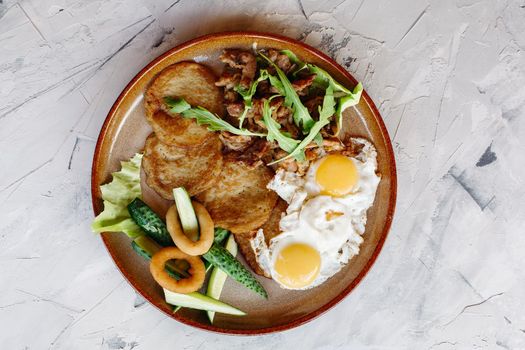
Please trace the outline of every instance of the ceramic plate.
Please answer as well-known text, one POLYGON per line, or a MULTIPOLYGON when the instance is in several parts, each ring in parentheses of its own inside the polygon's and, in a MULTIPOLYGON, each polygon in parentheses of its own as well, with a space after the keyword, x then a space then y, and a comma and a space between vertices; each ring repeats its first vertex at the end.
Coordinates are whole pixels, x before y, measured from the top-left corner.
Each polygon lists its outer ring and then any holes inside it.
MULTIPOLYGON (((184 308, 173 315, 172 307, 164 302, 162 289, 155 283, 148 269, 148 263, 132 251, 129 237, 119 233, 104 233, 101 237, 115 263, 129 283, 146 299, 167 315, 185 324, 210 331, 234 334, 257 334, 281 331, 301 325, 328 310, 350 293, 364 277, 379 254, 388 232, 394 211, 396 196, 396 173, 394 155, 387 131, 377 109, 369 96, 364 92, 361 101, 355 108, 345 110, 345 128, 350 135, 364 137, 372 141, 378 152, 378 168, 381 178, 373 207, 368 210, 368 220, 360 254, 352 259, 339 273, 320 286, 307 291, 290 291, 279 288, 273 281, 259 276, 261 282, 269 293, 269 299, 265 300, 228 279, 220 299, 247 312, 248 316, 240 317, 217 314, 213 326, 209 323, 204 312, 184 308)), ((222 65, 218 63, 218 57, 224 48, 252 49, 255 44, 259 48, 291 49, 304 61, 315 64, 326 70, 340 82, 350 88, 355 86, 356 80, 338 64, 321 52, 300 42, 288 38, 270 34, 247 32, 231 32, 204 36, 175 47, 150 63, 128 84, 111 109, 101 129, 95 152, 92 169, 92 198, 95 215, 103 209, 99 186, 111 180, 110 173, 120 169, 119 161, 128 159, 136 152, 141 152, 146 138, 152 130, 146 121, 143 103, 143 94, 147 85, 154 76, 169 65, 189 59, 210 66, 219 74, 222 65)))

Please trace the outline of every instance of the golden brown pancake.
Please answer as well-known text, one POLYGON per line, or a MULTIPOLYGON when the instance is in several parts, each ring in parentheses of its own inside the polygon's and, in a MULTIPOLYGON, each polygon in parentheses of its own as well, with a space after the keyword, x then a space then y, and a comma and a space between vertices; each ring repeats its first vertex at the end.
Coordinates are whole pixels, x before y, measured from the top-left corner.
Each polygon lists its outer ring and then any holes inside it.
POLYGON ((222 144, 217 135, 214 134, 201 145, 189 148, 163 144, 156 135, 152 133, 146 140, 142 164, 146 177, 146 183, 150 187, 165 199, 173 199, 172 190, 177 187, 185 187, 189 194, 193 196, 210 188, 217 180, 222 168, 222 154, 221 150, 222 144))
POLYGON ((224 110, 221 89, 215 86, 216 77, 207 67, 193 62, 182 62, 170 66, 163 70, 150 84, 145 93, 144 105, 147 119, 160 140, 165 144, 183 146, 191 146, 200 144, 213 135, 205 126, 200 126, 192 119, 186 119, 177 114, 170 113, 164 103, 164 97, 182 98, 193 107, 201 106, 222 117, 224 110))
POLYGON ((250 167, 243 162, 229 157, 224 159, 222 170, 215 185, 197 196, 198 200, 207 208, 216 225, 236 233, 250 232, 264 224, 268 219, 277 199, 277 194, 265 187, 273 176, 273 171, 266 166, 250 167))
MULTIPOLYGON (((234 235, 239 248, 246 261, 255 273, 263 276, 270 277, 265 275, 263 271, 257 263, 253 249, 252 249, 250 241, 255 235, 258 230, 257 229, 253 231, 245 233, 238 233, 234 235)), ((283 200, 279 198, 270 215, 269 219, 261 227, 264 234, 266 243, 269 244, 269 241, 280 233, 279 225, 282 215, 286 211, 288 204, 283 200)))

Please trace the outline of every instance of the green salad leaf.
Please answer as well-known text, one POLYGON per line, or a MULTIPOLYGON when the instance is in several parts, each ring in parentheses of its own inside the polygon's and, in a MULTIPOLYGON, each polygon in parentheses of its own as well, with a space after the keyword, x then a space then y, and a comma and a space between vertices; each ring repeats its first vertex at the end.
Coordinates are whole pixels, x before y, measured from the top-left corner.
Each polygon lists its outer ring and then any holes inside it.
POLYGON ((171 97, 165 97, 164 100, 166 104, 169 108, 170 112, 178 114, 183 112, 191 108, 191 105, 188 103, 183 99, 179 99, 171 97))
POLYGON ((312 64, 306 64, 310 72, 316 75, 315 81, 326 88, 331 84, 333 86, 334 92, 341 92, 345 94, 352 94, 352 92, 334 79, 329 73, 317 66, 312 64))
POLYGON ((239 127, 241 130, 245 118, 248 112, 253 106, 252 99, 256 91, 258 84, 262 81, 266 80, 268 77, 268 72, 262 69, 259 76, 252 84, 249 89, 244 89, 240 86, 237 86, 233 89, 237 92, 243 97, 244 103, 244 109, 242 114, 239 120, 239 127))
POLYGON ((279 147, 289 153, 293 152, 294 150, 301 141, 291 138, 280 131, 281 125, 277 121, 272 118, 272 109, 269 104, 269 100, 265 99, 263 103, 263 121, 266 126, 268 131, 267 138, 270 142, 275 141, 279 144, 279 147))
POLYGON ((251 104, 251 101, 253 97, 256 92, 257 87, 260 82, 265 80, 267 79, 269 74, 268 74, 267 70, 262 69, 261 68, 259 77, 254 81, 252 83, 249 89, 245 89, 238 85, 233 89, 240 94, 243 97, 244 101, 249 101, 251 104))
POLYGON ((269 74, 268 77, 271 85, 277 90, 279 95, 284 96, 285 94, 285 90, 283 85, 279 79, 278 77, 269 74))
POLYGON ((295 77, 298 72, 306 68, 307 68, 306 64, 302 61, 290 50, 285 49, 280 52, 285 55, 289 58, 291 62, 295 64, 296 66, 292 72, 291 74, 295 77))
POLYGON ((293 112, 294 112, 293 117, 295 124, 302 129, 305 134, 311 129, 315 122, 310 115, 307 108, 303 104, 288 78, 284 72, 272 61, 267 57, 261 53, 260 54, 276 71, 280 81, 283 87, 284 96, 285 100, 284 103, 286 107, 292 108, 293 112))
POLYGON ((241 129, 237 128, 230 124, 226 121, 206 109, 202 107, 197 107, 186 110, 180 114, 186 118, 192 118, 196 120, 199 125, 206 125, 209 131, 227 131, 233 134, 239 135, 252 136, 258 136, 263 137, 267 135, 265 134, 252 132, 246 129, 241 129))
POLYGON ((121 162, 121 170, 111 174, 113 178, 111 182, 100 187, 104 204, 104 209, 94 220, 91 227, 94 232, 123 232, 132 238, 145 234, 140 228, 131 218, 127 209, 127 205, 134 199, 141 196, 140 177, 140 167, 142 154, 135 154, 130 160, 121 162))
POLYGON ((330 118, 334 115, 336 102, 335 101, 333 91, 333 86, 329 83, 324 97, 322 106, 319 107, 319 120, 315 122, 311 129, 309 133, 295 148, 295 149, 286 156, 271 163, 268 165, 271 165, 290 158, 293 157, 301 157, 301 154, 304 154, 304 150, 312 141, 316 141, 321 136, 320 132, 322 128, 330 123, 330 118))
POLYGON ((343 111, 349 107, 357 105, 359 102, 363 91, 363 87, 361 83, 358 84, 351 93, 347 95, 340 98, 338 104, 336 112, 336 117, 338 129, 339 131, 342 127, 343 111))

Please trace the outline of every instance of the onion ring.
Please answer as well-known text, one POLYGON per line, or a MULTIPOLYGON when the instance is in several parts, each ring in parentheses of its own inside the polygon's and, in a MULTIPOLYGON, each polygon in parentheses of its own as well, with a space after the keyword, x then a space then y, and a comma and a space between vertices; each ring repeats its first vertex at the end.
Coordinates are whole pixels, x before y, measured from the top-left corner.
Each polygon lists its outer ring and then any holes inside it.
POLYGON ((176 247, 167 247, 163 248, 153 255, 150 264, 150 272, 157 283, 164 288, 173 292, 186 294, 196 291, 202 287, 205 277, 205 268, 204 264, 200 258, 195 256, 191 256, 186 254, 176 247), (172 259, 182 259, 187 261, 190 265, 189 271, 190 277, 177 280, 169 276, 165 268, 166 262, 172 259))
POLYGON ((199 240, 195 242, 185 235, 180 223, 176 205, 171 206, 166 215, 166 222, 168 231, 174 242, 177 247, 187 254, 194 256, 205 254, 209 250, 213 243, 214 239, 214 225, 210 215, 204 206, 196 201, 191 201, 199 224, 200 233, 199 240))

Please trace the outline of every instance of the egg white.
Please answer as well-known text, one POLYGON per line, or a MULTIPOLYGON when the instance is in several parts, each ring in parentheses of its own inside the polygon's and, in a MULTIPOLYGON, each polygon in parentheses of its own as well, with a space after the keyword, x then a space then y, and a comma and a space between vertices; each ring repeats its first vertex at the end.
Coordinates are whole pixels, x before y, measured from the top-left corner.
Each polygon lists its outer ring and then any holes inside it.
POLYGON ((319 285, 338 272, 351 258, 359 253, 359 247, 363 240, 362 236, 365 230, 367 209, 372 206, 380 177, 376 174, 377 164, 377 153, 374 146, 368 140, 355 138, 351 141, 362 145, 362 149, 359 154, 352 159, 359 173, 359 180, 352 193, 342 197, 333 197, 325 195, 320 195, 320 188, 314 178, 322 158, 313 163, 308 170, 305 176, 300 176, 295 173, 282 170, 278 171, 268 185, 269 189, 273 190, 284 200, 289 204, 287 211, 280 221, 280 234, 272 239, 267 246, 264 237, 264 233, 261 228, 251 242, 258 263, 267 276, 272 277, 282 288, 291 289, 281 283, 278 276, 273 267, 280 252, 283 248, 293 243, 299 243, 308 244, 319 252, 321 259, 320 273, 311 284, 300 289, 308 289, 319 285), (329 217, 329 213, 338 213, 338 216, 329 217))

